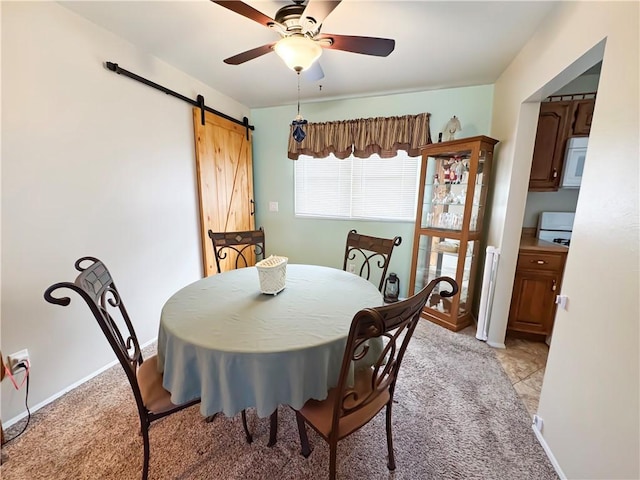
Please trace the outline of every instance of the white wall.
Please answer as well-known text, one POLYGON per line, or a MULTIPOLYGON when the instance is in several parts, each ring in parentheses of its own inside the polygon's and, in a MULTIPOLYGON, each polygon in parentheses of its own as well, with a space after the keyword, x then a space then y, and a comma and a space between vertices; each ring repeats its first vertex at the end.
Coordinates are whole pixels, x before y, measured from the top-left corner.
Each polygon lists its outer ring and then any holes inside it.
POLYGON ((537 227, 540 212, 551 211, 556 211, 575 212, 577 204, 580 189, 561 188, 555 192, 528 192, 527 196, 523 223, 523 227, 537 227))
MULTIPOLYGON (((32 363, 29 405, 34 406, 116 359, 92 316, 77 296, 67 308, 45 303, 42 292, 53 283, 75 279, 74 260, 89 254, 103 259, 113 273, 142 343, 156 337, 161 306, 174 291, 202 276, 191 105, 105 69, 102 63, 108 60, 191 98, 203 93, 208 105, 238 119, 249 115, 249 109, 147 55, 117 37, 52 2, 2 2, 2 306, 1 347, 4 355, 28 347, 32 363)), ((24 390, 16 392, 7 381, 2 383, 2 417, 6 422, 24 411, 24 390)))
MULTIPOLYGON (((265 227, 268 253, 288 256, 291 263, 310 263, 342 268, 347 231, 354 229, 361 233, 388 238, 398 235, 402 236, 402 244, 394 249, 389 271, 397 273, 401 284, 401 295, 405 295, 409 282, 414 226, 414 222, 376 222, 299 218, 294 217, 294 161, 287 159, 287 146, 290 124, 296 114, 296 105, 252 110, 252 119, 256 127, 253 138, 255 193, 257 203, 256 224, 265 227), (268 207, 269 201, 279 202, 279 212, 269 212, 268 207)), ((394 116, 430 112, 431 135, 435 142, 449 119, 455 114, 460 120, 463 128, 457 138, 488 134, 493 96, 493 86, 478 86, 461 88, 302 104, 301 113, 309 122, 316 122, 385 116, 394 116)))
POLYGON ((581 75, 552 94, 557 95, 564 95, 582 93, 588 93, 597 92, 600 74, 590 74, 581 75))
POLYGON ((558 311, 538 412, 544 421, 543 438, 567 478, 640 478, 639 329, 639 176, 639 28, 640 4, 636 2, 563 2, 525 47, 496 83, 492 134, 502 141, 497 160, 497 178, 489 240, 500 245, 502 252, 489 339, 496 343, 503 342, 525 202, 539 100, 552 93, 603 57, 603 62, 584 173, 562 290, 569 298, 568 311, 558 311))

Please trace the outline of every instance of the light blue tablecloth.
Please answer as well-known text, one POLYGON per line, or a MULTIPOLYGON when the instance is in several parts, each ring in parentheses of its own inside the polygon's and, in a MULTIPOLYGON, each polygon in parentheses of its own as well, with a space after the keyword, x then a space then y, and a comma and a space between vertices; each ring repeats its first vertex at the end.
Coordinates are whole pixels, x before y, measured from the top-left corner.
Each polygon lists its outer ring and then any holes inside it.
POLYGON ((208 277, 191 284, 174 294, 163 307, 158 338, 158 365, 164 372, 163 386, 172 393, 172 401, 177 404, 201 397, 201 414, 207 416, 219 412, 231 417, 247 407, 256 407, 258 416, 267 417, 281 404, 288 404, 299 409, 309 398, 322 399, 337 382, 349 328, 354 315, 362 308, 380 306, 383 299, 376 286, 356 275, 328 267, 292 264, 287 266, 286 288, 276 296, 261 294, 256 267, 239 269, 208 277))

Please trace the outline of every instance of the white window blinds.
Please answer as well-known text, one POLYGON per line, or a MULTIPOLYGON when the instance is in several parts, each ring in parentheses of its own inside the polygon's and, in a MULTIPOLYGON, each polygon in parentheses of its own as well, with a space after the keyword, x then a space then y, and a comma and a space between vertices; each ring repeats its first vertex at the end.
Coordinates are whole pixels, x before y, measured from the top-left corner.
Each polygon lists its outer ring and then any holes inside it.
POLYGON ((410 157, 403 151, 398 151, 398 155, 394 158, 381 159, 377 154, 364 159, 351 157, 343 160, 331 156, 319 159, 301 154, 295 164, 295 215, 301 216, 369 220, 406 221, 413 223, 415 216, 418 188, 420 157, 410 157))

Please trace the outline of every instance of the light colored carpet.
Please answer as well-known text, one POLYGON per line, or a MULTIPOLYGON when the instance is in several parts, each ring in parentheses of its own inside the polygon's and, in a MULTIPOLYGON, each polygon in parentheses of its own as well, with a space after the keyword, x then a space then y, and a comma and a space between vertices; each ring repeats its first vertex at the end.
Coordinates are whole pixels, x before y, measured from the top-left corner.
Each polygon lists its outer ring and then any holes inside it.
MULTIPOLYGON (((450 332, 427 321, 421 321, 410 344, 398 378, 393 416, 393 429, 397 469, 393 475, 387 470, 384 410, 365 427, 338 444, 338 479, 554 479, 558 478, 531 429, 529 415, 489 346, 467 334, 450 332)), ((2 480, 51 479, 90 479, 119 480, 140 478, 142 465, 142 440, 137 433, 139 423, 130 388, 119 364, 35 413, 27 432, 4 448, 8 461, 0 467, 2 480)), ((308 460, 301 456, 295 417, 289 407, 280 407, 278 442, 273 448, 267 447, 269 418, 259 419, 252 410, 248 410, 249 426, 254 435, 253 445, 245 442, 239 415, 235 418, 218 417, 211 423, 206 423, 195 406, 153 424, 150 431, 151 445, 150 479, 266 479, 291 480, 328 478, 328 446, 312 430, 308 429, 312 452, 308 460)), ((11 438, 18 424, 7 432, 11 438)))

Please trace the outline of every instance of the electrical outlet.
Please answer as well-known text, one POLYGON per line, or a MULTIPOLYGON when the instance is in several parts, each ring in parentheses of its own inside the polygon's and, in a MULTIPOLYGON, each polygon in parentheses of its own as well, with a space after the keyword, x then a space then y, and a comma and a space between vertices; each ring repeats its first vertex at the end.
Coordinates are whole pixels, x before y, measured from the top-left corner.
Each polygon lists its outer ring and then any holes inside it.
POLYGON ((29 362, 29 356, 27 348, 19 351, 12 354, 8 355, 7 359, 8 361, 8 366, 11 372, 15 373, 20 370, 16 369, 16 367, 21 364, 29 362))
POLYGON ((568 297, 565 295, 557 295, 556 298, 555 302, 557 305, 565 310, 568 310, 568 297))
POLYGON ((543 419, 536 414, 536 415, 533 416, 533 424, 538 431, 541 432, 542 432, 543 426, 543 419))
POLYGON ((351 263, 349 264, 348 265, 348 272, 353 273, 355 273, 355 264, 351 263))

